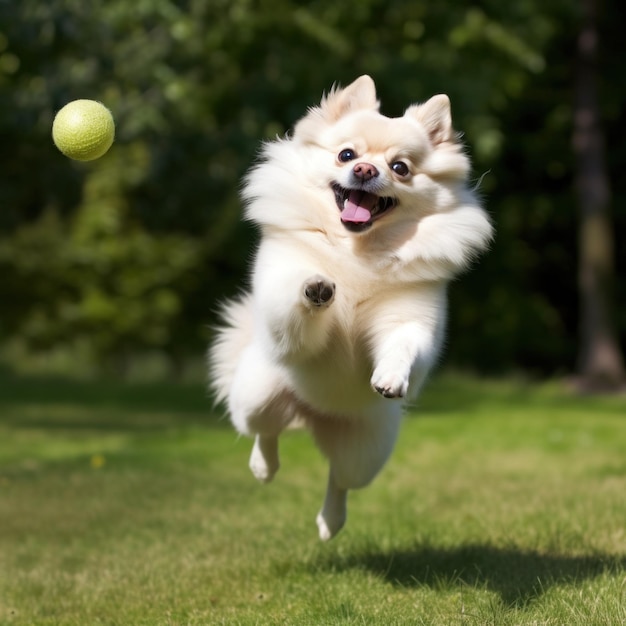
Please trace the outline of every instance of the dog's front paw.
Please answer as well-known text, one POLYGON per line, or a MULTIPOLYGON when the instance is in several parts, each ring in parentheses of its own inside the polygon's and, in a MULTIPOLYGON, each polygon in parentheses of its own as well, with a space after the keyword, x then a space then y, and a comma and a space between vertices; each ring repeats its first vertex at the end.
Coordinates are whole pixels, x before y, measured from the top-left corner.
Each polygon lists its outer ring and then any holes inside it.
POLYGON ((307 304, 314 307, 326 307, 330 305, 334 298, 335 292, 335 284, 323 276, 319 275, 314 275, 305 281, 303 288, 303 295, 307 304))
POLYGON ((379 366, 375 369, 370 382, 373 389, 386 398, 401 398, 406 396, 409 384, 409 372, 398 370, 394 370, 384 366, 379 366))

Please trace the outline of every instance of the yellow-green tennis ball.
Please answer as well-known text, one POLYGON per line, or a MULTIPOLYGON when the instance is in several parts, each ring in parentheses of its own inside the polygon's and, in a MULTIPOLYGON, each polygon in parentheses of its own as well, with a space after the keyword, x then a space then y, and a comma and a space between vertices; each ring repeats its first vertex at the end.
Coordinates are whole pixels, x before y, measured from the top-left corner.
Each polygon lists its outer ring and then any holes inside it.
POLYGON ((57 114, 54 120, 52 130, 53 141, 57 147, 65 156, 78 161, 91 161, 104 155, 111 146, 114 140, 115 130, 114 122, 111 112, 102 104, 93 100, 80 99, 71 102, 64 106, 57 114))

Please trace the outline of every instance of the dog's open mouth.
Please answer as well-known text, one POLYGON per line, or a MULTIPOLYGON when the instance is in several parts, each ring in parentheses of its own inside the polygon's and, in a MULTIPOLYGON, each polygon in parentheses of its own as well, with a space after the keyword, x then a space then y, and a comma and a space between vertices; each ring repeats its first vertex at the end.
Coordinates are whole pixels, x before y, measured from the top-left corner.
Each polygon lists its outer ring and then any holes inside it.
POLYGON ((379 196, 361 189, 348 189, 341 186, 337 183, 333 183, 332 188, 335 195, 337 205, 341 213, 341 219, 344 226, 349 230, 355 232, 361 232, 367 230, 374 222, 396 206, 397 202, 396 198, 379 196))

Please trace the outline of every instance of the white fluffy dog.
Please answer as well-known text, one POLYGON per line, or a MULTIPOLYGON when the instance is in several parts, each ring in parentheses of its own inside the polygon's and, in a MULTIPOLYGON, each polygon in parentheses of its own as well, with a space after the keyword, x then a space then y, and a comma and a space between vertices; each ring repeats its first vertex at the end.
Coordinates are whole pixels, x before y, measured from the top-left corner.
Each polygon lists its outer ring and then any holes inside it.
POLYGON ((344 89, 335 88, 297 124, 293 136, 264 145, 261 163, 252 169, 245 183, 246 218, 260 227, 261 239, 254 263, 250 292, 224 306, 224 326, 219 329, 209 355, 212 381, 218 400, 225 402, 236 430, 255 438, 249 465, 256 479, 268 483, 279 468, 278 437, 294 420, 305 425, 330 463, 327 493, 317 520, 320 538, 328 540, 345 524, 347 491, 367 486, 382 468, 394 448, 405 402, 415 397, 440 352, 446 319, 446 288, 449 281, 486 247, 493 233, 489 220, 467 183, 470 163, 452 128, 448 96, 437 95, 423 104, 410 106, 401 118, 389 118, 381 115, 372 78, 363 75, 344 89))

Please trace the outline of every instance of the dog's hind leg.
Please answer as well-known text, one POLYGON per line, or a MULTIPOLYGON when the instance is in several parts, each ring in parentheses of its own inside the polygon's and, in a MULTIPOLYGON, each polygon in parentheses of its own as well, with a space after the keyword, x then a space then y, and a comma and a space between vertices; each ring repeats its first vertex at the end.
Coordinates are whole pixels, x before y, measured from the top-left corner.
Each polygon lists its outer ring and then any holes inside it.
POLYGON ((271 481, 280 467, 278 451, 278 437, 274 436, 268 436, 256 435, 255 440, 249 461, 249 466, 251 471, 257 480, 266 483, 271 481))
POLYGON ((329 460, 330 470, 327 490, 323 506, 317 518, 320 537, 324 541, 332 538, 344 525, 346 518, 346 504, 348 490, 365 487, 371 482, 383 467, 393 449, 401 421, 401 404, 396 400, 385 400, 372 408, 371 412, 358 418, 346 419, 311 419, 307 421, 317 445, 329 460))
POLYGON ((334 479, 332 469, 330 469, 327 489, 323 506, 316 520, 318 526, 320 539, 326 541, 335 536, 341 529, 345 523, 347 515, 347 490, 338 487, 334 479))
POLYGON ((249 462, 249 466, 254 476, 262 482, 270 482, 279 467, 278 436, 295 416, 291 395, 285 388, 285 374, 274 364, 268 361, 260 347, 252 343, 242 353, 233 378, 228 399, 228 407, 232 423, 241 434, 256 437, 249 462))

